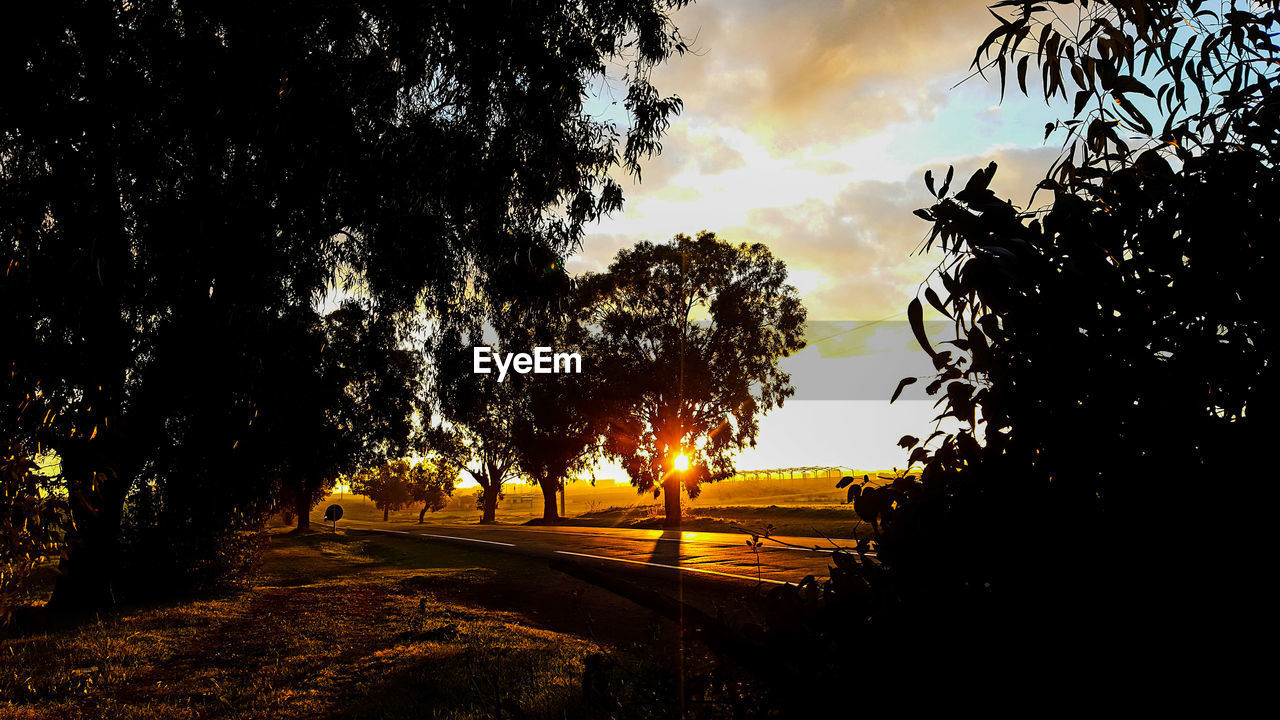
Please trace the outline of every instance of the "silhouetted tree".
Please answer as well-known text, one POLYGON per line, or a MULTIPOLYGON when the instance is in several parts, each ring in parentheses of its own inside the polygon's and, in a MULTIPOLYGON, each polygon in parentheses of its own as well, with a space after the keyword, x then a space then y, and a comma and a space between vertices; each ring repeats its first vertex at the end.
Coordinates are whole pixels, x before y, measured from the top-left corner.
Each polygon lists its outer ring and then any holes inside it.
POLYGON ((473 372, 473 345, 485 344, 480 324, 472 322, 463 327, 451 324, 438 328, 431 342, 434 396, 438 417, 436 423, 425 432, 425 444, 428 449, 469 474, 480 486, 481 523, 495 522, 497 504, 502 495, 503 484, 517 473, 514 432, 522 407, 522 384, 509 376, 501 383, 498 373, 480 374, 473 372))
POLYGON ((1067 94, 1062 78, 1070 75, 1077 87, 1072 118, 1045 130, 1065 129, 1064 153, 1039 187, 1053 194, 1048 207, 1024 212, 989 191, 995 164, 977 172, 953 195, 939 188, 937 204, 919 214, 934 223, 926 249, 936 243, 945 255, 927 299, 955 321, 955 352, 933 349, 923 330, 921 301, 908 308, 914 330, 939 371, 927 390, 941 395, 942 416, 959 422, 960 431, 908 446, 923 469, 919 485, 888 517, 884 552, 903 576, 927 573, 930 582, 998 588, 1001 609, 1057 606, 1074 614, 1057 629, 1067 642, 1126 635, 1162 648, 1187 616, 1214 604, 1178 577, 1187 559, 1212 560, 1195 547, 1176 559, 1168 554, 1169 526, 1207 479, 1247 475, 1247 448, 1262 440, 1267 429, 1257 410, 1275 391, 1276 334, 1268 307, 1275 268, 1266 239, 1280 231, 1280 213, 1272 199, 1280 185, 1280 107, 1276 93, 1276 2, 1242 8, 1200 2, 1080 3, 1078 20, 1026 2, 984 42, 975 63, 1018 64, 1019 79, 1031 61, 1042 67, 1045 99, 1067 94), (933 542, 966 537, 980 549, 939 567, 909 528, 928 522, 933 542), (1071 589, 1060 586, 1067 567, 1078 576, 1071 589), (1020 42, 1030 37, 1037 53, 1019 53, 1020 42), (1078 563, 1081 551, 1094 559, 1083 573, 1078 563), (1164 123, 1153 123, 1145 113, 1163 114, 1164 123))
POLYGON ((407 483, 410 501, 423 503, 418 520, 419 524, 423 523, 426 513, 439 511, 447 506, 454 490, 458 476, 457 468, 446 462, 439 460, 423 460, 410 467, 407 483))
POLYGON ((57 452, 75 507, 76 531, 55 592, 55 606, 99 606, 112 601, 122 539, 138 543, 135 521, 181 506, 181 534, 199 557, 218 553, 205 539, 254 528, 268 508, 278 465, 248 451, 251 418, 262 415, 265 382, 283 336, 303 337, 314 304, 332 284, 367 292, 378 318, 403 324, 421 307, 441 313, 470 287, 483 287, 520 252, 534 245, 567 249, 580 241, 583 225, 620 206, 622 193, 608 172, 619 163, 633 174, 651 153, 680 101, 660 96, 648 80, 651 68, 685 47, 668 16, 685 1, 510 3, 499 13, 483 3, 375 4, 325 0, 263 4, 37 3, 13 9, 0 30, 0 197, 4 367, 0 421, 10 436, 57 452), (584 112, 587 84, 618 62, 626 63, 626 107, 632 117, 626 131, 584 112))
MULTIPOLYGON (((574 476, 591 468, 600 450, 601 417, 598 411, 599 385, 608 378, 597 374, 595 368, 584 368, 583 374, 557 374, 519 377, 514 380, 523 386, 521 411, 513 428, 512 442, 518 468, 523 475, 539 485, 544 499, 542 524, 554 524, 561 520, 557 505, 557 495, 574 476)), ((569 352, 574 346, 553 345, 557 351, 569 352)))
POLYGON ((580 364, 573 367, 562 367, 563 372, 508 376, 507 383, 513 383, 518 405, 511 431, 512 446, 520 473, 540 486, 544 499, 542 523, 553 524, 560 520, 556 497, 572 477, 589 469, 599 454, 603 415, 600 411, 601 390, 610 380, 591 356, 586 346, 588 334, 582 322, 586 315, 574 296, 575 290, 556 278, 553 301, 533 302, 493 315, 497 333, 502 336, 502 347, 529 353, 541 346, 559 354, 578 353, 580 364))
POLYGON ((413 500, 410 489, 411 465, 406 461, 400 458, 375 467, 363 470, 353 476, 351 482, 352 492, 366 497, 374 502, 376 508, 383 511, 383 522, 388 520, 390 511, 403 509, 413 500))
POLYGON ((1269 302, 1275 269, 1268 242, 1280 232, 1280 212, 1273 200, 1280 187, 1280 105, 1275 98, 1277 3, 1222 6, 1199 2, 1084 2, 1072 3, 1000 2, 1010 12, 980 47, 975 64, 1023 86, 1029 66, 1039 66, 1046 100, 1067 95, 1065 77, 1078 87, 1072 119, 1047 126, 1046 131, 1066 130, 1065 152, 1039 187, 1053 194, 1047 207, 1024 211, 991 192, 995 164, 979 170, 953 193, 950 170, 939 188, 931 173, 924 178, 937 203, 916 213, 933 226, 924 248, 941 250, 943 261, 923 289, 924 299, 953 322, 957 334, 943 345, 926 336, 920 298, 908 305, 910 325, 938 371, 926 388, 958 430, 901 439, 920 475, 894 477, 879 499, 883 532, 876 557, 836 554, 830 582, 783 593, 773 635, 776 651, 804 636, 837 654, 868 645, 904 648, 899 660, 929 654, 950 677, 970 682, 993 676, 1065 686, 1122 671, 1128 690, 1141 690, 1149 678, 1214 686, 1188 659, 1231 655, 1221 640, 1252 626, 1249 548, 1258 546, 1263 490, 1249 487, 1253 451, 1267 442, 1266 398, 1275 396, 1276 335, 1269 302), (1180 528, 1214 482, 1239 501, 1221 541, 1194 539, 1180 528))
POLYGON ((67 500, 57 494, 56 478, 41 472, 37 463, 22 446, 0 435, 0 509, 0 629, 6 625, 30 573, 44 561, 56 557, 64 550, 65 535, 70 528, 70 515, 67 500))
POLYGON ((375 317, 355 301, 347 301, 337 310, 324 317, 298 347, 273 353, 282 371, 264 388, 266 411, 256 420, 269 425, 258 440, 265 463, 274 465, 283 500, 292 500, 299 528, 309 527, 309 511, 331 488, 336 478, 405 452, 412 433, 413 414, 418 408, 422 367, 419 354, 403 348, 394 323, 375 317))
POLYGON ((665 494, 666 524, 679 525, 681 487, 696 497, 701 483, 722 479, 733 474, 732 454, 754 444, 758 431, 758 416, 780 405, 794 392, 789 375, 781 370, 778 360, 804 347, 803 328, 806 315, 794 287, 786 284, 786 267, 761 244, 732 245, 705 231, 692 238, 680 234, 667 244, 642 243, 621 251, 606 272, 581 278, 582 301, 588 309, 594 334, 589 355, 609 382, 600 406, 608 424, 603 441, 604 454, 618 460, 639 490, 665 494), (689 462, 687 471, 676 470, 677 457, 683 453, 689 462))

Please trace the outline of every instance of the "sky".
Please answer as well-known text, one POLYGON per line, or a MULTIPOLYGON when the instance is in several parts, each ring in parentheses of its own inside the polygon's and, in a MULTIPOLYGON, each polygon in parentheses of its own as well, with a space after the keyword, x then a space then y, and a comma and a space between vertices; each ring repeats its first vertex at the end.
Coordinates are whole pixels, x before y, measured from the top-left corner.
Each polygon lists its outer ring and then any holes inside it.
MULTIPOLYGON (((977 76, 965 82, 975 48, 996 23, 981 1, 957 0, 701 0, 674 15, 675 23, 693 43, 693 53, 673 59, 654 73, 659 92, 681 96, 685 107, 663 140, 663 153, 645 163, 640 181, 624 180, 625 208, 592 228, 567 268, 573 273, 604 270, 618 250, 642 240, 657 241, 706 229, 731 242, 763 242, 786 264, 808 310, 810 347, 784 361, 798 394, 762 419, 757 446, 736 457, 739 470, 822 465, 868 468, 903 466, 907 455, 895 444, 903 434, 928 435, 936 411, 917 383, 893 406, 887 402, 901 376, 930 374, 932 367, 905 327, 905 308, 941 255, 913 253, 930 227, 911 213, 933 200, 922 182, 926 169, 941 177, 954 164, 958 183, 993 160, 999 165, 992 189, 1022 207, 1059 150, 1056 142, 1043 143, 1044 124, 1063 114, 1062 107, 1047 107, 1033 86, 1029 98, 1013 92, 1001 102, 998 86, 977 76)), ((590 107, 596 115, 619 115, 624 93, 608 81, 600 81, 590 107)), ((618 467, 605 463, 595 471, 598 477, 626 478, 618 467)))

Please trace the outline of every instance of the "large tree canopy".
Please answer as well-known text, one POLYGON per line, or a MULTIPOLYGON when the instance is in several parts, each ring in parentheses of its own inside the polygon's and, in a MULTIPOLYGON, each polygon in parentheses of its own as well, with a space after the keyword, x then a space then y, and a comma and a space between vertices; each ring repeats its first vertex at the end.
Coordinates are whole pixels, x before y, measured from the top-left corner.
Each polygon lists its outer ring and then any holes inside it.
POLYGON ((936 204, 919 214, 934 224, 925 249, 936 245, 944 257, 927 298, 955 321, 954 352, 933 347, 923 331, 919 299, 908 309, 919 339, 939 370, 929 389, 961 430, 930 443, 905 442, 923 468, 915 502, 901 502, 885 552, 906 572, 928 574, 930 582, 998 588, 1008 606, 1095 602, 1101 594, 1110 598, 1105 612, 1080 612, 1076 619, 1092 633, 1149 626, 1154 637, 1171 631, 1203 596, 1183 588, 1166 547, 1179 536, 1172 524, 1206 481, 1243 476, 1249 451, 1269 430, 1259 411, 1275 391, 1276 336, 1268 302, 1275 269, 1268 242, 1280 229, 1274 198, 1280 178, 1276 165, 1280 124, 1274 82, 1280 50, 1271 40, 1278 25, 1274 2, 1243 10, 1199 2, 1083 2, 1057 14, 1033 3, 1001 3, 1017 8, 983 44, 977 62, 1011 63, 1024 39, 1038 38, 1037 55, 1018 58, 1020 78, 1030 58, 1041 65, 1046 99, 1061 92, 1065 72, 1078 88, 1073 118, 1048 129, 1065 128, 1064 154, 1039 187, 1053 194, 1049 206, 1024 212, 988 189, 996 166, 977 171, 956 193, 939 187, 936 204), (923 522, 938 536, 966 537, 983 549, 940 566, 914 529, 923 522), (1099 557, 1075 587, 1060 588, 1060 576, 1084 550, 1099 557))
POLYGON ((733 474, 732 454, 756 443, 759 415, 781 405, 794 391, 778 360, 804 347, 803 328, 806 315, 794 287, 786 284, 786 267, 761 244, 732 245, 705 231, 692 238, 681 234, 666 244, 643 242, 621 251, 605 273, 583 276, 580 289, 594 335, 588 356, 608 381, 600 408, 607 420, 603 451, 619 461, 640 491, 658 488, 664 493, 668 523, 679 524, 681 487, 696 497, 700 484, 733 474), (687 469, 676 468, 682 453, 688 463, 687 469))
POLYGON ((791 624, 776 626, 779 651, 797 637, 822 638, 833 659, 867 644, 904 649, 903 661, 925 650, 936 657, 939 679, 984 682, 994 677, 1062 685, 1122 673, 1128 686, 1194 675, 1194 682, 1216 688, 1215 667, 1202 674, 1193 658, 1230 656, 1223 639, 1254 631, 1251 548, 1262 547, 1260 510, 1273 493, 1253 480, 1252 466, 1272 431, 1267 404, 1276 393, 1276 332, 1270 301, 1276 270, 1270 244, 1280 232, 1276 71, 1277 3, 1136 2, 1081 0, 1075 3, 1001 2, 997 26, 979 49, 975 65, 1025 89, 1028 69, 1039 66, 1046 100, 1076 87, 1072 118, 1046 127, 1066 135, 1062 156, 1039 186, 1053 195, 1046 207, 1022 209, 991 191, 994 163, 961 181, 924 179, 936 202, 916 214, 932 225, 923 249, 941 254, 939 268, 921 287, 924 300, 955 323, 951 338, 927 337, 920 298, 907 307, 915 335, 938 369, 926 388, 958 430, 901 439, 919 473, 894 478, 882 488, 883 532, 876 557, 837 555, 830 582, 786 596, 791 624))
POLYGON ((356 3, 340 0, 271 3, 121 2, 32 3, 10 13, 0 32, 0 239, 4 382, 0 421, 13 438, 57 453, 77 507, 77 534, 55 598, 61 605, 107 603, 127 499, 162 447, 175 454, 191 445, 226 448, 217 469, 247 479, 215 515, 253 516, 268 473, 236 456, 254 430, 250 420, 272 411, 260 389, 278 339, 335 284, 365 295, 374 313, 401 326, 419 307, 442 311, 469 289, 524 268, 511 260, 534 248, 563 251, 580 241, 583 224, 621 205, 621 192, 607 172, 620 165, 635 173, 680 103, 660 96, 648 80, 651 68, 685 47, 667 15, 685 0, 582 2, 467 3, 356 3), (631 123, 622 129, 585 111, 588 84, 621 62, 631 123), (217 378, 189 377, 189 391, 175 395, 148 377, 177 377, 185 367, 217 378))

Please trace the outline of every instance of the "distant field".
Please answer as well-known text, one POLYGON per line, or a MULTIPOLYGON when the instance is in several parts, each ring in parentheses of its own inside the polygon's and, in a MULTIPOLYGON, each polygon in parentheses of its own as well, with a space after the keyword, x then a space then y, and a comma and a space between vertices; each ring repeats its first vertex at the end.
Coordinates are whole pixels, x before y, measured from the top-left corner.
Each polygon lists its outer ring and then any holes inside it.
MULTIPOLYGON (((851 506, 843 503, 845 493, 835 489, 835 478, 808 478, 792 480, 747 480, 707 484, 697 499, 684 498, 686 512, 685 529, 692 531, 761 532, 770 524, 774 535, 825 536, 847 538, 864 534, 869 529, 860 523, 851 506)), ((566 524, 606 527, 648 528, 662 525, 662 499, 636 493, 634 486, 618 484, 603 487, 579 483, 569 485, 566 501, 566 524)), ((507 487, 506 496, 497 509, 497 522, 518 524, 542 517, 542 495, 534 486, 512 484, 507 487)), ((454 502, 445 510, 425 516, 428 523, 478 523, 481 512, 474 507, 474 487, 456 490, 454 502)), ((383 512, 361 495, 329 495, 312 516, 318 519, 327 504, 336 503, 343 506, 345 519, 381 521, 383 512)), ((419 507, 389 513, 392 522, 417 522, 419 507)))
MULTIPOLYGON (((860 522, 852 508, 834 507, 730 506, 697 506, 687 513, 682 528, 688 531, 717 532, 767 533, 777 536, 784 535, 839 538, 865 537, 870 534, 870 527, 860 522)), ((565 524, 599 527, 661 528, 664 518, 650 506, 612 508, 568 518, 565 524)))

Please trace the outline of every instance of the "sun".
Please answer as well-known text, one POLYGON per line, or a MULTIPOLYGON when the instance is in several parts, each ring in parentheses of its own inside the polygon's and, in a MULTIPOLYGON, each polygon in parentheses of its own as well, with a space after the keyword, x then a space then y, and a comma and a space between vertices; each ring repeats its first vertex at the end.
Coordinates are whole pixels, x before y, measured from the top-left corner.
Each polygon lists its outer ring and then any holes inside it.
POLYGON ((683 453, 679 453, 674 459, 674 468, 678 471, 683 472, 689 469, 689 458, 683 453))

